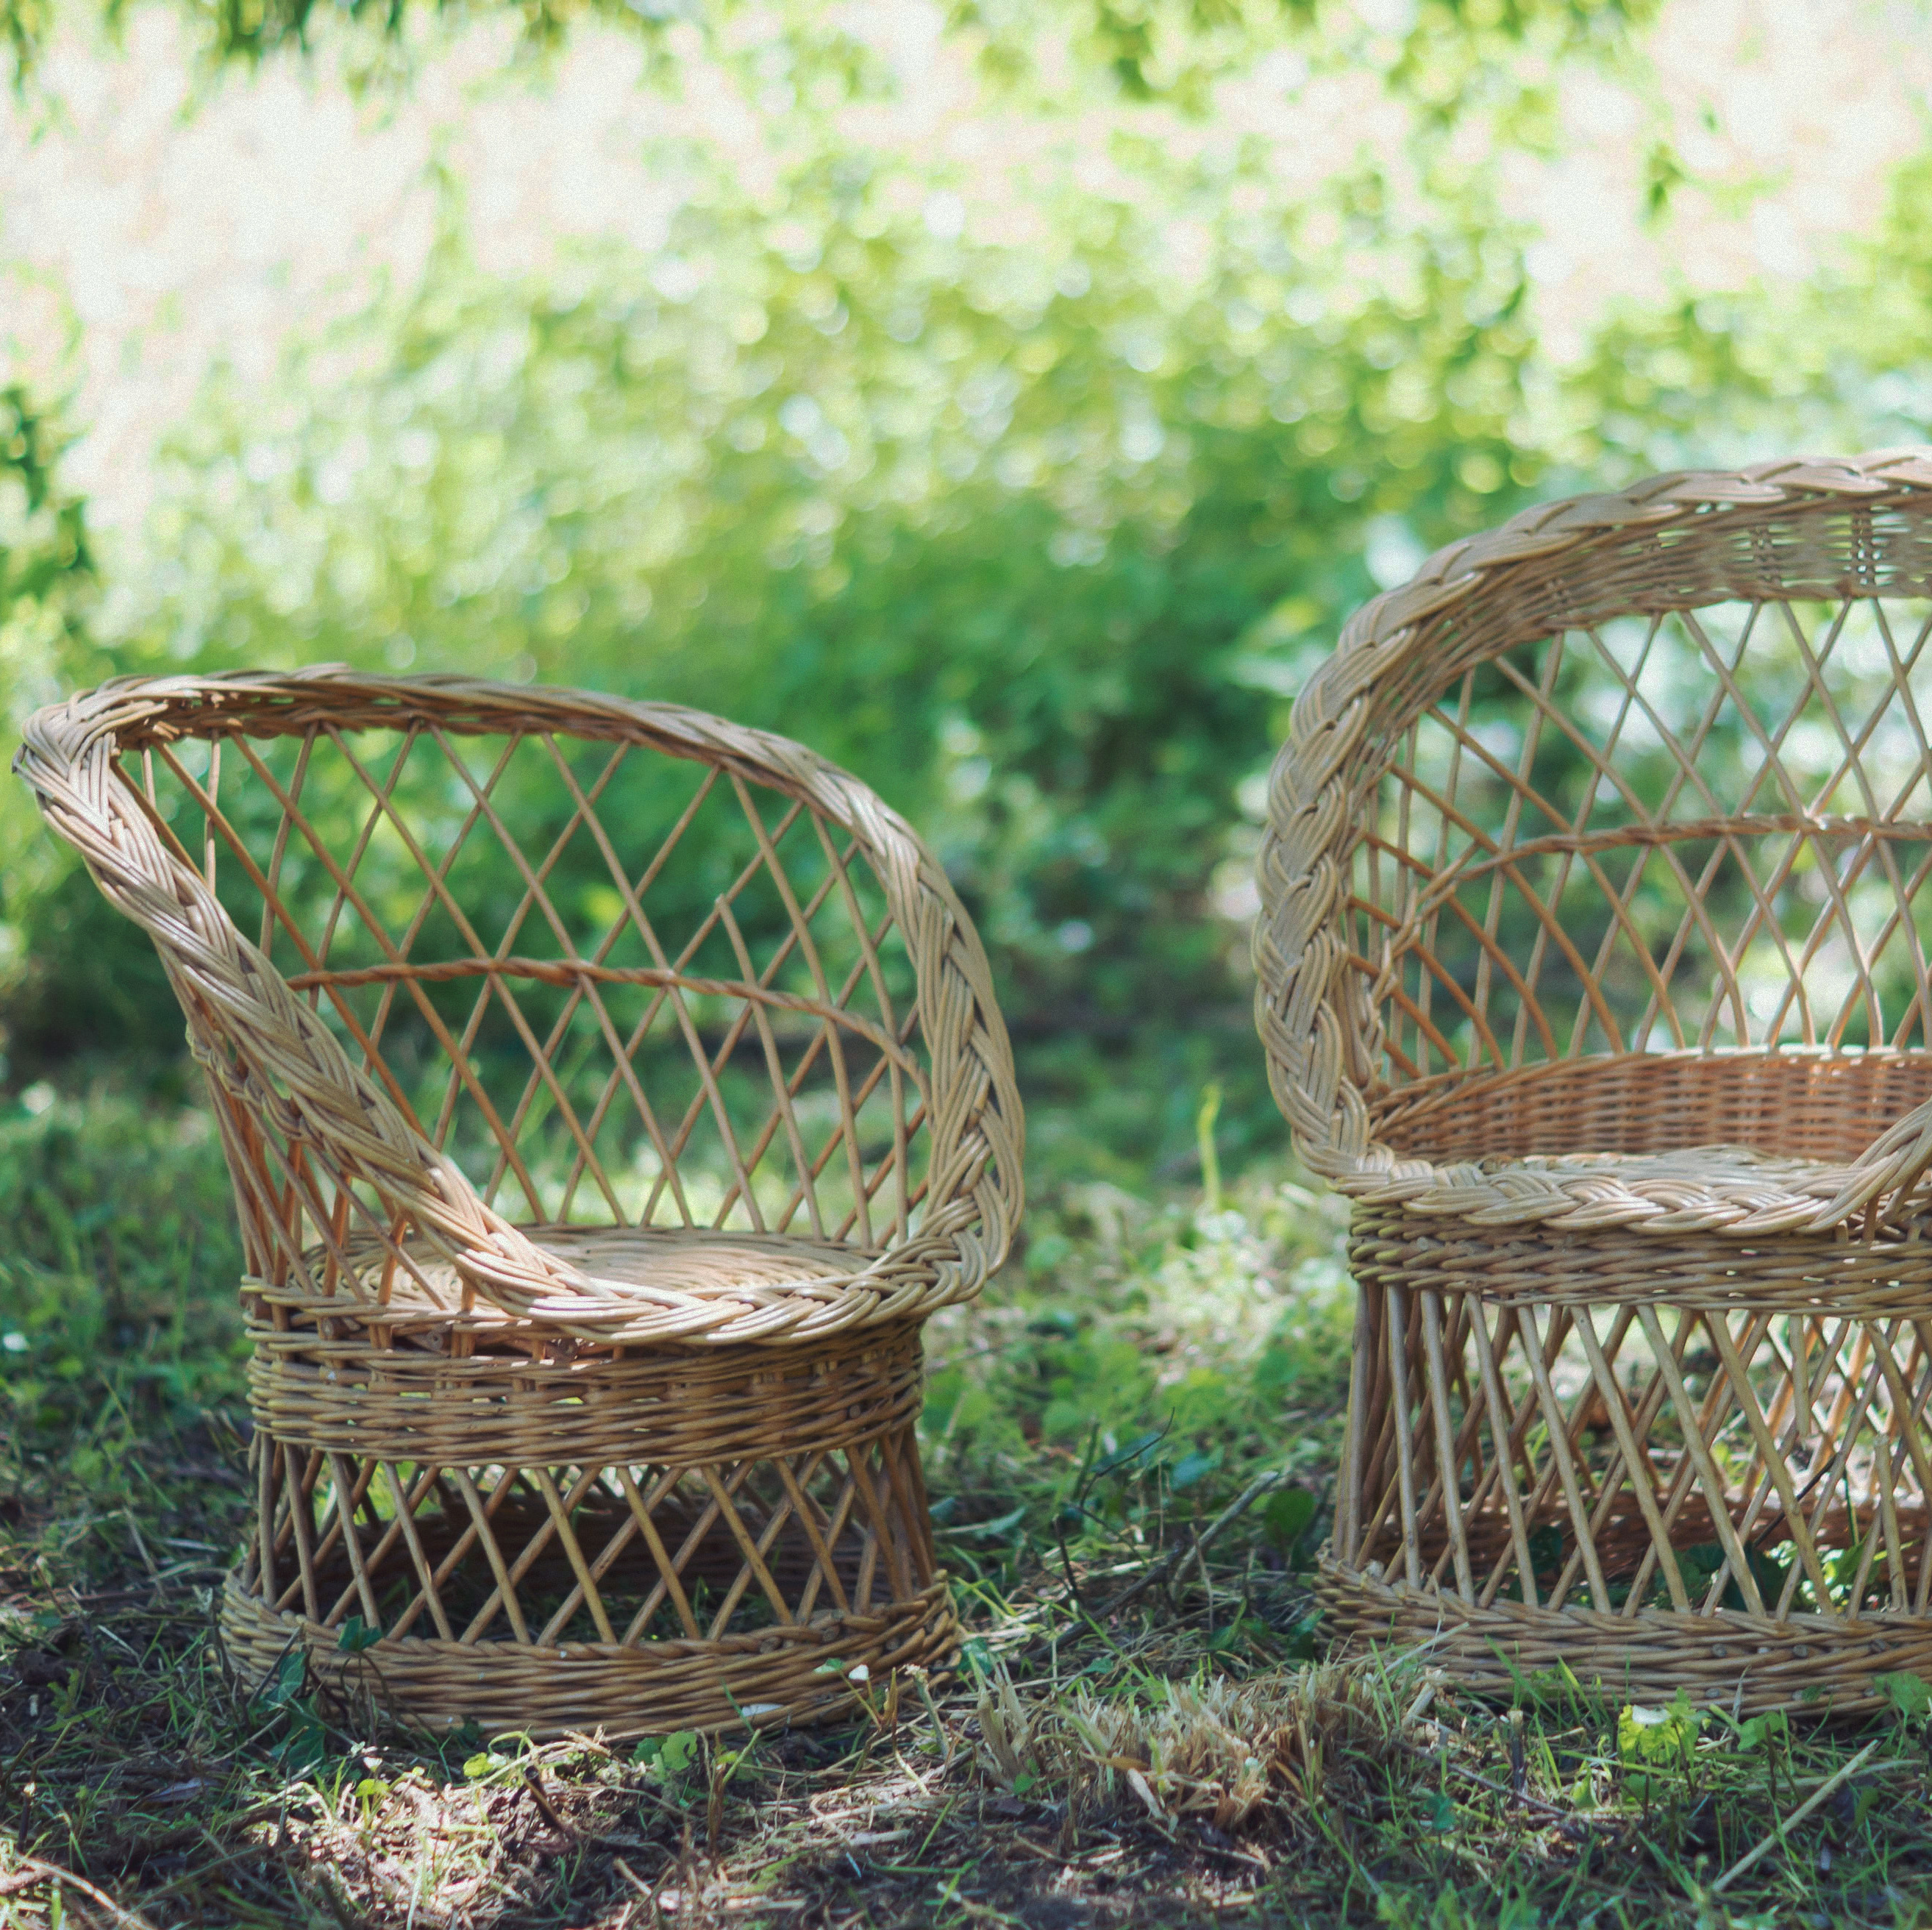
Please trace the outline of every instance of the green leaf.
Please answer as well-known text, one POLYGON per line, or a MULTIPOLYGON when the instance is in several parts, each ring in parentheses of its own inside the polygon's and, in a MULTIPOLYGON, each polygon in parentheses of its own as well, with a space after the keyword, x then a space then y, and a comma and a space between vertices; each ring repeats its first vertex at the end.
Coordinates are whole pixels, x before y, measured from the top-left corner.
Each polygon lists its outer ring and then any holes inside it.
POLYGON ((293 1649, 282 1657, 269 1681, 256 1698, 262 1706, 279 1707, 286 1704, 302 1691, 307 1674, 307 1657, 300 1649, 293 1649))
POLYGON ((1922 1718, 1932 1711, 1932 1685, 1916 1673, 1898 1672, 1874 1676, 1874 1685, 1900 1715, 1912 1718, 1922 1718))
POLYGON ((1317 1505, 1315 1496, 1307 1490, 1291 1486, 1278 1489, 1268 1499, 1262 1510, 1261 1523, 1266 1540, 1279 1553, 1293 1562, 1302 1541, 1313 1522, 1317 1505))
POLYGON ((1185 1491, 1219 1467, 1224 1459, 1224 1451, 1218 1447, 1210 1452, 1191 1451, 1175 1464, 1172 1478, 1172 1487, 1176 1492, 1185 1491))
POLYGON ((1294 1624, 1288 1631, 1282 1649, 1283 1658, 1288 1661, 1311 1661, 1316 1658, 1318 1650, 1318 1632, 1321 1613, 1318 1610, 1294 1624))
POLYGON ((634 1761, 654 1771, 664 1781, 674 1781, 689 1767, 697 1752, 699 1739, 694 1732, 679 1731, 661 1736, 648 1736, 640 1740, 634 1752, 634 1761))
POLYGON ((382 1639, 381 1628, 368 1625, 359 1615, 352 1615, 346 1619, 338 1633, 337 1645, 339 1652, 352 1654, 362 1652, 376 1646, 382 1639))
POLYGON ((1686 1694, 1681 1688, 1670 1703, 1658 1708, 1627 1704, 1619 1713, 1617 1734, 1619 1756, 1626 1765, 1688 1770, 1694 1757, 1696 1739, 1707 1718, 1706 1712, 1692 1708, 1686 1694))

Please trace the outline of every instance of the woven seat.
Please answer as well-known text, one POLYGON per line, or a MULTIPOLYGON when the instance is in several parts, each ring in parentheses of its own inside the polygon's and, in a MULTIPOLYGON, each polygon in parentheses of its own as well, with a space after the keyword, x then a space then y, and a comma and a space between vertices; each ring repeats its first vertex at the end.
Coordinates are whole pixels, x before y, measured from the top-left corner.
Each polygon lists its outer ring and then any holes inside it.
POLYGON ((1921 698, 1932 629, 1932 452, 1660 477, 1626 493, 1545 506, 1446 551, 1357 614, 1300 696, 1272 779, 1260 872, 1257 1013, 1274 1088, 1306 1164, 1352 1200, 1350 1256, 1359 1297, 1348 1427, 1320 1592, 1344 1637, 1414 1643, 1476 1685, 1506 1693, 1520 1675, 1561 1667, 1619 1700, 1666 1700, 1678 1689, 1736 1708, 1880 1706, 1888 1671, 1932 1670, 1932 768, 1921 698))
POLYGON ((302 1651, 324 1688, 370 1695, 422 1726, 639 1733, 802 1721, 838 1712, 897 1665, 943 1663, 958 1633, 934 1553, 916 1442, 924 1318, 976 1293, 1006 1250, 1020 1204, 1021 1114, 982 950, 943 874, 908 828, 860 784, 794 743, 676 707, 448 678, 390 679, 324 671, 119 682, 37 714, 16 764, 110 899, 154 938, 206 1075, 242 1222, 257 1518, 221 1610, 226 1649, 250 1682, 302 1651))
MULTIPOLYGON (((516 1229, 557 1271, 568 1270, 573 1291, 554 1303, 560 1317, 592 1316, 577 1322, 587 1337, 607 1338, 621 1331, 627 1339, 666 1309, 682 1319, 697 1314, 723 1327, 778 1307, 788 1320, 795 1301, 802 1298, 817 1310, 852 1302, 854 1287, 880 1256, 862 1250, 796 1238, 701 1229, 525 1226, 516 1229)), ((435 1317, 460 1301, 464 1275, 429 1245, 405 1241, 418 1264, 392 1281, 390 1307, 412 1301, 435 1317)), ((370 1292, 378 1292, 386 1254, 380 1242, 345 1241, 344 1253, 370 1292)), ((486 1302, 476 1310, 507 1325, 514 1316, 486 1302)))

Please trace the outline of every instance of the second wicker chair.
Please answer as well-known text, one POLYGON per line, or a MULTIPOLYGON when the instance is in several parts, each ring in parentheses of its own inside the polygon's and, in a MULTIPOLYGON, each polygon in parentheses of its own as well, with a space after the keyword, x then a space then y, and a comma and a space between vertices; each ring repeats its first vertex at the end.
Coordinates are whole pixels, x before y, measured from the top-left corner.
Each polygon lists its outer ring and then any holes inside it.
POLYGON ((251 1680, 302 1652, 327 1686, 362 1688, 416 1722, 551 1733, 762 1726, 836 1712, 896 1665, 942 1659, 957 1632, 934 1555, 916 1442, 923 1318, 976 1292, 1005 1253, 1020 1205, 1021 1114, 982 948, 943 874, 905 824, 854 779, 787 741, 675 707, 451 679, 385 680, 332 672, 123 682, 35 716, 17 765, 110 899, 154 939, 207 1076, 241 1214, 258 1518, 221 1613, 230 1655, 251 1680))
POLYGON ((1257 941, 1258 1012, 1275 1089, 1306 1163, 1352 1198, 1358 1313, 1349 1424, 1322 1596, 1344 1633, 1391 1637, 1490 1688, 1557 1667, 1623 1700, 1712 1697, 1729 1707, 1876 1706, 1888 1671, 1932 1672, 1932 764, 1923 706, 1932 623, 1932 451, 1660 478, 1625 494, 1551 504, 1449 551, 1359 613, 1300 697, 1272 781, 1257 941))

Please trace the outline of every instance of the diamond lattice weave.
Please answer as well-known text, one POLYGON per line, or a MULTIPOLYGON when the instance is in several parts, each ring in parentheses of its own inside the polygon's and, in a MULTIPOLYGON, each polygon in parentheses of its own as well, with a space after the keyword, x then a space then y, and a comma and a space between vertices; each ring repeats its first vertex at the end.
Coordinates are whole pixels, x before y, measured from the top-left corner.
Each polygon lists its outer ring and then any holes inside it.
POLYGON ((1932 639, 1932 455, 1657 479, 1627 494, 1546 506, 1431 560, 1416 582, 1367 606, 1301 697, 1273 780, 1257 941, 1258 1014, 1276 1090, 1306 1160, 1355 1200, 1351 1262, 1360 1292, 1349 1435, 1323 1595, 1345 1630, 1431 1640, 1449 1666, 1492 1686, 1557 1664, 1644 1700, 1685 1689, 1755 1707, 1825 1696, 1841 1709, 1876 1706, 1875 1675, 1932 1665, 1932 1277, 1926 1169, 1932 1159, 1932 764, 1922 706, 1932 639))
POLYGON ((955 1631, 934 1559, 914 1439, 922 1317, 976 1292, 1008 1244, 1018 1208, 1020 1111, 982 951, 944 875, 908 828, 854 779, 786 741, 673 707, 440 678, 384 679, 325 673, 123 682, 37 715, 18 765, 110 899, 154 937, 211 1086, 245 1237, 259 1518, 224 1612, 230 1652, 264 1667, 299 1640, 326 1682, 367 1687, 417 1721, 664 1729, 800 1718, 850 1700, 843 1668, 938 1660, 955 1631))

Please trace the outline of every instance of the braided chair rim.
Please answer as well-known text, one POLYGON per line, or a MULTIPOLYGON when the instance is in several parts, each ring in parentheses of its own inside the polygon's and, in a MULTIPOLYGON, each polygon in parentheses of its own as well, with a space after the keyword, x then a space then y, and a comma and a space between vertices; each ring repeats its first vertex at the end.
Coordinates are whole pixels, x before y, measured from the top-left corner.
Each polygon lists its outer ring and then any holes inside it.
MULTIPOLYGON (((251 1065, 236 1094, 295 1141, 322 1141, 345 1151, 348 1169, 409 1217, 475 1295, 510 1319, 598 1343, 800 1343, 857 1326, 911 1322, 976 1294, 1007 1253, 1022 1205, 1023 1118, 1007 1037, 982 942, 941 867, 911 827, 859 779, 794 740, 686 707, 562 687, 520 686, 452 674, 381 677, 331 664, 294 671, 122 677, 43 707, 28 719, 14 763, 56 833, 76 849, 103 895, 152 937, 185 1010, 250 1041, 251 1065), (853 1271, 829 1276, 819 1264, 796 1284, 700 1292, 604 1280, 573 1265, 484 1202, 466 1175, 414 1127, 262 953, 243 936, 200 872, 168 851, 116 760, 123 751, 182 740, 406 727, 415 722, 468 735, 521 731, 637 743, 720 767, 806 805, 853 837, 874 868, 912 962, 932 1094, 932 1172, 928 1214, 916 1232, 877 1252, 855 1248, 853 1271)), ((236 1082, 234 1070, 196 1039, 196 1053, 212 1079, 236 1082)))
MULTIPOLYGON (((1503 1226, 1534 1225, 1578 1231, 1612 1224, 1674 1235, 1693 1230, 1747 1238, 1897 1222, 1932 1161, 1932 1100, 1906 1112, 1848 1166, 1810 1168, 1808 1182, 1766 1185, 1708 1160, 1683 1161, 1660 1181, 1605 1157, 1586 1172, 1556 1172, 1509 1162, 1442 1164, 1400 1154, 1379 1136, 1372 1091, 1372 1016, 1351 1001, 1344 919, 1360 804, 1386 768, 1389 732, 1371 733, 1377 698, 1406 693, 1411 715, 1444 686, 1430 677, 1429 647, 1457 613, 1560 557, 1630 536, 1654 537, 1786 503, 1799 510, 1853 500, 1876 509, 1910 505, 1932 515, 1932 446, 1909 446, 1849 457, 1785 459, 1735 470, 1660 473, 1618 492, 1587 494, 1531 506, 1494 530, 1448 545, 1426 560, 1412 579, 1363 605, 1292 704, 1288 736, 1273 764, 1257 874, 1261 907, 1252 935, 1256 1018, 1274 1091, 1304 1163, 1351 1198, 1503 1226)), ((1850 560, 1833 585, 1781 585, 1787 594, 1874 593, 1870 557, 1850 560)), ((1504 648, 1552 633, 1547 621, 1512 634, 1504 648)))

